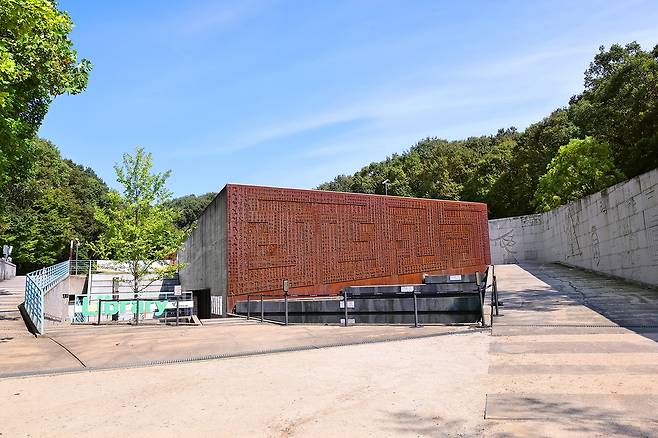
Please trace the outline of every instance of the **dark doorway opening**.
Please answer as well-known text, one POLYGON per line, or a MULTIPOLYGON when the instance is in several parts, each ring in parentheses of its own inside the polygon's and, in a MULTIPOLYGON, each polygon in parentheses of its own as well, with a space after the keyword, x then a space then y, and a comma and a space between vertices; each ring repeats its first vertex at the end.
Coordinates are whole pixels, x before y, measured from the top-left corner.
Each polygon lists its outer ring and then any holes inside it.
POLYGON ((207 319, 211 318, 211 297, 210 290, 205 289, 207 290, 193 291, 193 296, 195 313, 199 319, 207 319))

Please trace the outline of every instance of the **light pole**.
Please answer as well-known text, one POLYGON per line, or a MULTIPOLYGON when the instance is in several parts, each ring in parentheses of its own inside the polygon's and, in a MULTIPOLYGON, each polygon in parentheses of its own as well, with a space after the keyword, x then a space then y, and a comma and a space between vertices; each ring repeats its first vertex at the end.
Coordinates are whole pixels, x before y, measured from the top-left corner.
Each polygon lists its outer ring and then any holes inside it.
POLYGON ((75 260, 76 266, 77 268, 78 260, 78 256, 80 241, 77 237, 75 240, 75 260))
POLYGON ((388 193, 388 185, 390 184, 390 180, 389 179, 385 179, 382 183, 385 187, 385 195, 389 194, 388 193))

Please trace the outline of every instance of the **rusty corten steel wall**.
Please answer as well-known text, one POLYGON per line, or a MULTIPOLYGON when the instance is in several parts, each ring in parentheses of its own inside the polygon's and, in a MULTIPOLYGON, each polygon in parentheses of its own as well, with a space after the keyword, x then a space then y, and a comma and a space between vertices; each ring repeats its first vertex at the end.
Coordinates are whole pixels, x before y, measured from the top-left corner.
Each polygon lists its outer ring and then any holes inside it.
POLYGON ((281 294, 283 280, 289 280, 291 294, 338 293, 345 285, 374 284, 409 284, 422 282, 422 274, 467 273, 484 270, 490 261, 486 204, 306 190, 262 187, 230 184, 226 186, 227 206, 227 248, 229 309, 235 300, 229 296, 248 292, 281 294))

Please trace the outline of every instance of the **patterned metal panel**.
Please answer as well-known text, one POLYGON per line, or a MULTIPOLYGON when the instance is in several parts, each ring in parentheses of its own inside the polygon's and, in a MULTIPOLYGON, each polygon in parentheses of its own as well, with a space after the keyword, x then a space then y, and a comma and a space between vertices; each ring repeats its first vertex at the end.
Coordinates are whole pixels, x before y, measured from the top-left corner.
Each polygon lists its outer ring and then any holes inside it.
POLYGON ((291 294, 337 293, 345 285, 405 283, 420 283, 423 273, 467 273, 485 269, 490 260, 488 237, 487 209, 485 204, 436 200, 238 185, 227 185, 228 295, 243 294, 247 292, 281 294, 283 280, 289 280, 291 294))

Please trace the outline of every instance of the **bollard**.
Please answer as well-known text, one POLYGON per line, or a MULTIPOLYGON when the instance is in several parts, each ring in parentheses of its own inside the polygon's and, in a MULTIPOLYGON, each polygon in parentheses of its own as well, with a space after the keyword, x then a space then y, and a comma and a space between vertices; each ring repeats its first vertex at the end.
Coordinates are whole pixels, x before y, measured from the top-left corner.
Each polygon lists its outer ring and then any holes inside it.
POLYGON ((249 320, 250 318, 250 295, 247 295, 247 318, 245 319, 249 320))
POLYGON ((285 308, 285 325, 287 326, 289 321, 288 314, 288 296, 287 291, 284 296, 285 308))
POLYGON ((263 298, 263 294, 261 294, 260 297, 260 321, 261 323, 264 322, 264 315, 263 298))
POLYGON ((414 327, 417 328, 419 327, 418 320, 417 300, 417 296, 415 290, 413 293, 414 314, 414 327))
POLYGON ((348 325, 348 307, 347 292, 344 292, 344 326, 347 327, 348 325))

